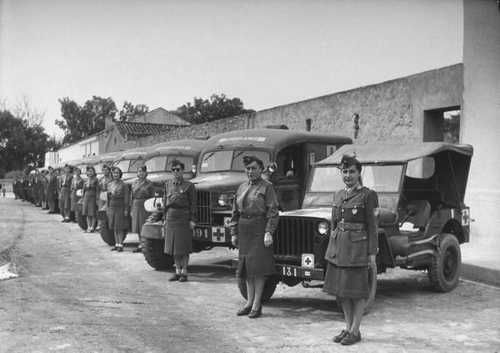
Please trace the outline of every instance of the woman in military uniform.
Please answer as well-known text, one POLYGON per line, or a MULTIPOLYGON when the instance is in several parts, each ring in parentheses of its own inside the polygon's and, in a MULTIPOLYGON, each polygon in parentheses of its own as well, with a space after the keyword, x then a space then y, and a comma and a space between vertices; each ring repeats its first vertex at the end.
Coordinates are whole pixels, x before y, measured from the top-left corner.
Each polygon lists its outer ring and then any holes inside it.
POLYGON ((97 206, 98 182, 96 175, 95 168, 92 166, 88 166, 86 169, 87 179, 84 183, 83 188, 82 215, 87 218, 87 232, 93 233, 96 228, 97 206))
POLYGON ((71 200, 71 189, 70 191, 72 180, 72 167, 69 165, 64 165, 64 173, 61 177, 60 186, 60 208, 61 214, 63 218, 62 222, 70 222, 71 200))
POLYGON ((137 233, 139 237, 139 246, 133 252, 141 252, 142 250, 141 229, 147 218, 147 213, 144 207, 145 200, 154 196, 153 183, 147 179, 147 170, 146 166, 138 167, 137 178, 132 185, 131 192, 131 220, 132 222, 131 233, 137 233))
POLYGON ((106 212, 109 230, 110 229, 114 231, 115 241, 115 245, 111 250, 121 252, 123 251, 123 241, 125 236, 126 224, 126 218, 129 212, 129 187, 123 182, 121 169, 117 167, 113 167, 111 171, 113 179, 107 186, 107 205, 106 212))
POLYGON ((164 209, 165 215, 165 254, 173 255, 176 269, 176 273, 168 281, 178 281, 183 282, 187 281, 189 255, 192 251, 192 233, 195 226, 196 216, 196 195, 194 185, 190 182, 183 179, 184 164, 176 159, 171 162, 171 168, 174 178, 165 183, 164 209))
POLYGON ((277 196, 271 183, 261 178, 264 167, 263 162, 255 156, 245 156, 243 160, 249 181, 240 185, 234 197, 231 223, 232 239, 233 246, 239 246, 239 263, 237 273, 238 277, 246 279, 247 293, 247 304, 237 312, 238 316, 247 315, 251 318, 258 318, 262 312, 261 298, 264 288, 266 277, 275 273, 275 266, 272 246, 273 240, 272 236, 278 224, 278 205, 277 196))
POLYGON ((349 346, 361 340, 361 335, 359 329, 369 291, 369 266, 374 266, 378 243, 375 210, 378 206, 378 200, 376 192, 362 186, 361 175, 362 165, 355 157, 344 156, 341 161, 341 172, 346 188, 335 193, 332 210, 332 231, 325 257, 328 262, 323 291, 336 296, 342 307, 345 316, 346 328, 334 337, 334 342, 349 346))
POLYGON ((73 171, 74 175, 71 183, 70 194, 71 203, 70 203, 72 215, 75 216, 77 211, 77 204, 81 197, 77 195, 77 191, 83 189, 84 181, 82 177, 81 176, 81 169, 77 167, 75 167, 73 171))
POLYGON ((48 168, 49 172, 47 177, 48 181, 47 186, 47 198, 49 209, 48 214, 52 214, 56 213, 57 205, 57 194, 58 180, 54 170, 53 167, 49 166, 48 168))

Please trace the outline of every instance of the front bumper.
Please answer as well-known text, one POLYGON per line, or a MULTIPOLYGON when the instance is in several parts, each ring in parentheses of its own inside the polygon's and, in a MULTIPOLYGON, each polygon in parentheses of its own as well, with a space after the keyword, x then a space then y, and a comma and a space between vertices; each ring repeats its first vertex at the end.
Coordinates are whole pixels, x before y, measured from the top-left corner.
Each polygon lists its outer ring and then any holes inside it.
MULTIPOLYGON (((276 264, 276 272, 278 276, 282 279, 287 278, 295 278, 303 280, 315 280, 324 281, 325 271, 323 268, 306 268, 299 266, 294 265, 276 264)), ((231 268, 238 268, 238 259, 233 259, 231 262, 231 268)))

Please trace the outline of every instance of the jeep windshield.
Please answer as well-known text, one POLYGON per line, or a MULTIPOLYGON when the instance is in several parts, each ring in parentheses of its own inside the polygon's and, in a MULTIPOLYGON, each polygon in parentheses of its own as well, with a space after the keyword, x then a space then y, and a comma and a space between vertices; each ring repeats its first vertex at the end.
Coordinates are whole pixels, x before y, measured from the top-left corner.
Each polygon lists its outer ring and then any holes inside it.
POLYGON ((270 159, 269 152, 256 150, 222 150, 220 151, 213 151, 203 154, 200 172, 204 173, 205 172, 234 171, 240 172, 244 171, 243 157, 252 155, 262 160, 265 166, 269 165, 270 159))
POLYGON ((148 172, 170 172, 170 165, 173 160, 177 160, 183 163, 185 167, 185 172, 190 172, 192 168, 194 162, 193 157, 183 156, 179 156, 172 155, 168 156, 158 156, 148 159, 145 163, 148 172))
MULTIPOLYGON (((398 192, 403 169, 403 165, 363 165, 361 175, 363 185, 378 192, 398 192)), ((331 193, 345 188, 340 169, 336 166, 315 167, 314 169, 309 192, 326 192, 331 193)))

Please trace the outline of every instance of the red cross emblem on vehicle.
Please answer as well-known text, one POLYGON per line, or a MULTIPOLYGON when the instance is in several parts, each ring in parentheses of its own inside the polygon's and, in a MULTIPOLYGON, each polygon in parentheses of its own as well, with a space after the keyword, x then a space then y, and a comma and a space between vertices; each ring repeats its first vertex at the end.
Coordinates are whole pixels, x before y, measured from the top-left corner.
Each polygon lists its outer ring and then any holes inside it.
POLYGON ((314 254, 302 254, 302 259, 301 264, 302 262, 302 267, 309 268, 314 268, 314 254))
POLYGON ((212 241, 215 242, 220 243, 225 242, 225 231, 224 227, 212 227, 212 241))

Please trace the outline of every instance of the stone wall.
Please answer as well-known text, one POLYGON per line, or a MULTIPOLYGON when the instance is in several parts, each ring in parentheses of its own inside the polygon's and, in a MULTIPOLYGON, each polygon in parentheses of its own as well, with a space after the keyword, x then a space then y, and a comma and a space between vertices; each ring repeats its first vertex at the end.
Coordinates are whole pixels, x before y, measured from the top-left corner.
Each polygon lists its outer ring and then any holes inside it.
POLYGON ((463 85, 462 64, 454 65, 394 80, 324 96, 263 110, 252 114, 233 117, 187 127, 174 128, 168 133, 158 136, 150 136, 139 139, 138 145, 145 146, 160 142, 185 138, 205 137, 232 130, 284 124, 292 130, 306 130, 306 120, 311 119, 312 127, 310 131, 354 137, 353 113, 357 113, 360 118, 359 122, 360 128, 356 143, 364 143, 378 141, 397 143, 422 141, 424 110, 457 106, 461 106, 463 85))
POLYGON ((369 86, 359 88, 260 111, 255 114, 255 127, 263 127, 269 125, 285 124, 292 130, 306 130, 306 119, 311 119, 312 125, 311 131, 344 135, 354 137, 353 114, 358 113, 360 129, 356 143, 364 143, 378 141, 396 143, 418 141, 422 141, 423 121, 423 115, 425 110, 461 105, 463 84, 462 75, 462 64, 455 65, 369 86))

